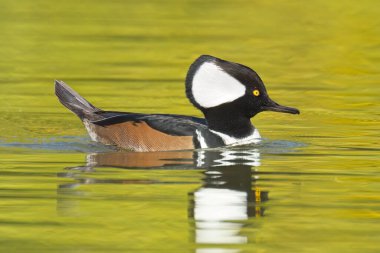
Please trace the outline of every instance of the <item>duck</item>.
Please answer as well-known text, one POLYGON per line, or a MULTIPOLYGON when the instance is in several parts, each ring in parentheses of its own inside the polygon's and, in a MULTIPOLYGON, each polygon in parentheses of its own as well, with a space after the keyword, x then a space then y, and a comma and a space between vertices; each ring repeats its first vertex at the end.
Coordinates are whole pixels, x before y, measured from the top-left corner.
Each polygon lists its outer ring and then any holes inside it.
POLYGON ((280 105, 270 98, 263 82, 259 76, 253 69, 241 64, 225 60, 209 55, 201 55, 190 65, 185 81, 185 89, 186 95, 192 105, 203 113, 204 118, 173 114, 149 114, 129 112, 107 111, 94 106, 64 82, 60 80, 55 80, 55 93, 61 103, 80 118, 83 123, 92 141, 116 147, 120 149, 141 152, 165 151, 202 149, 253 144, 258 144, 262 140, 258 130, 251 122, 251 118, 263 111, 270 111, 294 114, 300 114, 299 109, 280 105))

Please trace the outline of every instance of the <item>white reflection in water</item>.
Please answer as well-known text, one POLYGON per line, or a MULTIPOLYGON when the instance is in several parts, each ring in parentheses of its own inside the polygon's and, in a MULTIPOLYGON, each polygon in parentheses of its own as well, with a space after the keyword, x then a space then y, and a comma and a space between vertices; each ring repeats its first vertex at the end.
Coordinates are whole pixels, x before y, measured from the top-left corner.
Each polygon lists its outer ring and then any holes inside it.
POLYGON ((240 250, 234 249, 215 248, 201 248, 203 249, 198 249, 197 248, 196 253, 235 253, 240 252, 240 250))
POLYGON ((252 166, 256 167, 261 165, 260 162, 260 154, 258 149, 253 149, 249 150, 224 150, 220 152, 214 152, 206 151, 202 150, 197 152, 197 159, 196 163, 197 167, 204 167, 210 166, 214 167, 219 166, 231 166, 239 164, 243 164, 248 166, 252 166), (211 162, 209 158, 211 156, 213 158, 211 162), (214 156, 217 154, 219 156, 214 156))
POLYGON ((202 188, 195 193, 195 200, 196 204, 194 212, 194 218, 197 220, 205 220, 209 221, 214 220, 227 220, 246 219, 247 217, 246 211, 247 205, 247 193, 245 192, 227 189, 202 188))
POLYGON ((194 218, 196 221, 196 243, 215 243, 240 244, 248 242, 245 236, 238 235, 240 230, 243 225, 239 223, 225 222, 229 220, 244 220, 248 218, 247 211, 247 193, 240 191, 225 189, 204 188, 194 193, 195 208, 194 209, 194 218))
MULTIPOLYGON (((248 237, 240 232, 242 228, 250 216, 259 216, 263 214, 260 204, 262 196, 264 202, 267 198, 267 192, 261 192, 258 188, 254 187, 254 181, 258 179, 256 176, 252 177, 252 167, 256 167, 260 166, 260 154, 256 148, 249 150, 228 150, 212 154, 208 153, 198 154, 198 159, 197 163, 204 162, 203 167, 209 168, 205 171, 204 185, 192 194, 193 213, 192 213, 195 224, 194 232, 195 234, 195 242, 199 244, 244 244, 248 242, 248 237)), ((196 249, 196 253, 239 252, 239 249, 209 248, 205 248, 196 249)))

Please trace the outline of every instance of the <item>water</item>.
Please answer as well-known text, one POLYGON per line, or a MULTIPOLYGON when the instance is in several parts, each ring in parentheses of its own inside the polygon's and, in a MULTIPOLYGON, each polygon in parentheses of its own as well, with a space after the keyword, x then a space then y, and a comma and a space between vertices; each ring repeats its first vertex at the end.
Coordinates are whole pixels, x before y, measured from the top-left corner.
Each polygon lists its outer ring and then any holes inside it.
POLYGON ((0 16, 0 116, 0 252, 195 252, 199 253, 232 252, 378 252, 380 235, 379 158, 379 103, 380 15, 377 1, 347 1, 343 3, 321 0, 306 4, 295 2, 209 1, 205 2, 177 1, 155 2, 127 1, 8 1, 1 1, 0 16), (119 152, 91 142, 79 120, 58 102, 53 93, 53 79, 62 79, 97 106, 105 109, 151 113, 171 113, 201 116, 188 102, 184 93, 184 78, 189 65, 199 54, 209 54, 250 66, 260 74, 272 98, 279 103, 301 109, 301 115, 290 115, 267 112, 256 116, 252 121, 266 139, 262 144, 240 148, 199 151, 144 153, 119 152))

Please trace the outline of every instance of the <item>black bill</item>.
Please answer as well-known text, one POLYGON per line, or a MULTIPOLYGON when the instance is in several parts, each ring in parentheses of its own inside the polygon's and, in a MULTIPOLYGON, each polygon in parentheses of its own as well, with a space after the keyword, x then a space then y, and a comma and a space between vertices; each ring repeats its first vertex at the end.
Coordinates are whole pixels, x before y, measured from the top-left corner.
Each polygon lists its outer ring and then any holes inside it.
POLYGON ((300 112, 298 109, 290 107, 280 105, 275 102, 271 100, 265 105, 264 105, 261 107, 263 111, 271 111, 287 113, 294 114, 300 114, 300 112))

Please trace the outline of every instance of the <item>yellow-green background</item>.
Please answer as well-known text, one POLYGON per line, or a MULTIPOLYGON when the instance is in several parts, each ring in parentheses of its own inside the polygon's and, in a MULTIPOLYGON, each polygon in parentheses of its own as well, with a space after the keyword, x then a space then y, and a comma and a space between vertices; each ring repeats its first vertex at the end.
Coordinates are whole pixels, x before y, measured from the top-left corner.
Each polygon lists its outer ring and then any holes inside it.
POLYGON ((105 109, 143 112, 174 113, 201 116, 189 103, 184 94, 184 79, 188 67, 199 54, 208 54, 247 65, 256 70, 263 79, 272 98, 282 104, 299 108, 302 114, 298 116, 263 112, 252 120, 263 136, 271 140, 284 140, 300 144, 296 149, 280 154, 262 153, 260 171, 267 173, 256 184, 271 193, 265 217, 250 219, 242 232, 249 237, 248 244, 227 246, 242 252, 378 252, 380 236, 379 124, 380 66, 380 1, 374 1, 158 1, 26 1, 0 0, 0 251, 7 252, 194 252, 206 246, 193 243, 194 228, 187 212, 189 201, 188 194, 202 185, 202 174, 195 170, 126 170, 105 168, 85 176, 107 179, 149 179, 175 183, 154 185, 92 184, 80 186, 72 196, 62 198, 58 186, 75 180, 56 177, 66 167, 84 164, 88 140, 79 138, 86 134, 78 119, 57 102, 53 89, 53 79, 62 79, 97 106, 105 109), (80 148, 65 141, 65 137, 80 139, 80 148), (57 139, 62 143, 52 148, 44 143, 54 143, 57 139), (36 144, 31 149, 26 144, 36 144))

